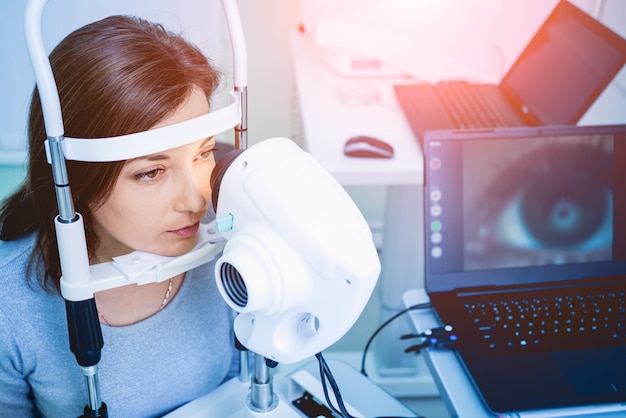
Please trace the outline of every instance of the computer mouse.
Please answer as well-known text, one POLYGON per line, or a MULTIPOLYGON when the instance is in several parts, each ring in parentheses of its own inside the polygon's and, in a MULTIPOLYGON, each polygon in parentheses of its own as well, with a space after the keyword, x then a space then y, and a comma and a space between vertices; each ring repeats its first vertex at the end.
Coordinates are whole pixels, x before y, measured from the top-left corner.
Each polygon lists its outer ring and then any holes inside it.
POLYGON ((344 154, 349 157, 368 158, 392 158, 394 154, 394 150, 392 146, 386 142, 380 139, 365 135, 358 135, 347 140, 344 146, 344 154))

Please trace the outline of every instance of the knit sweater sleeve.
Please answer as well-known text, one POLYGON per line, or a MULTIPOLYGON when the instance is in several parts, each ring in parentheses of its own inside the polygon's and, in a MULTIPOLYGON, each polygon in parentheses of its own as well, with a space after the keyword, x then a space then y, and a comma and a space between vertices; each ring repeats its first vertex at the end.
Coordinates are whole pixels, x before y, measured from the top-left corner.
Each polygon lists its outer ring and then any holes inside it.
POLYGON ((35 415, 34 406, 30 398, 30 389, 26 379, 24 368, 24 362, 20 354, 10 316, 4 311, 2 306, 0 306, 0 389, 0 416, 30 417, 35 415))

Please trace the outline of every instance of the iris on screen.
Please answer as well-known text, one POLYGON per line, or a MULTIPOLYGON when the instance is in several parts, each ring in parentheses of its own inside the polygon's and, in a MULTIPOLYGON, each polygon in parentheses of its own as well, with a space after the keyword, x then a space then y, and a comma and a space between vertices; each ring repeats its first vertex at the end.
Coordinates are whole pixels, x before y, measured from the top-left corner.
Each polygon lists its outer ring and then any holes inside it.
POLYGON ((592 260, 608 260, 612 258, 613 228, 613 198, 610 175, 612 160, 612 144, 593 138, 571 138, 567 141, 554 141, 543 138, 540 146, 534 141, 522 142, 514 154, 496 154, 491 157, 504 163, 498 166, 479 167, 475 164, 473 169, 492 170, 489 174, 474 177, 478 182, 473 188, 473 196, 465 197, 473 203, 466 205, 465 216, 471 226, 466 232, 465 264, 467 269, 497 268, 582 262, 592 260))

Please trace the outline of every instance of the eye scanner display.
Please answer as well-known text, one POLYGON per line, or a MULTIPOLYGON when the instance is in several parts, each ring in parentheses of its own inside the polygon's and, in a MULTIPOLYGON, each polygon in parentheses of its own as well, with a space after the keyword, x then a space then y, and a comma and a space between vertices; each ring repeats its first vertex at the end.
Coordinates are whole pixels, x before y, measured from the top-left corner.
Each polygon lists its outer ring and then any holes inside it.
POLYGON ((578 262, 593 260, 604 261, 612 259, 613 212, 611 168, 614 163, 612 142, 598 138, 583 138, 573 141, 519 138, 517 152, 500 153, 497 145, 478 144, 468 151, 463 164, 465 180, 475 186, 465 188, 465 224, 469 226, 465 236, 465 264, 467 269, 484 269, 578 262), (578 179, 576 188, 572 188, 571 177, 578 179))

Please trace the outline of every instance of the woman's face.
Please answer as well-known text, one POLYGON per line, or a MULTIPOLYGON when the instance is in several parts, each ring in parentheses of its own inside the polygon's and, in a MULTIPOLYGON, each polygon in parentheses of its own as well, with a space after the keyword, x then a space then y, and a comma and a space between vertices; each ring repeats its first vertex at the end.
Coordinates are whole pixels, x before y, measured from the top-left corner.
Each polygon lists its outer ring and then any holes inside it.
MULTIPOLYGON (((110 261, 112 257, 129 253, 136 250, 169 256, 180 255, 190 250, 196 243, 199 223, 207 211, 211 195, 210 176, 215 166, 214 154, 215 141, 213 137, 169 150, 127 161, 123 168, 109 197, 104 204, 94 211, 94 229, 101 243, 95 251, 96 262, 110 261)), ((202 91, 196 87, 190 96, 176 112, 153 127, 157 128, 200 116, 209 112, 208 99, 202 91)))

